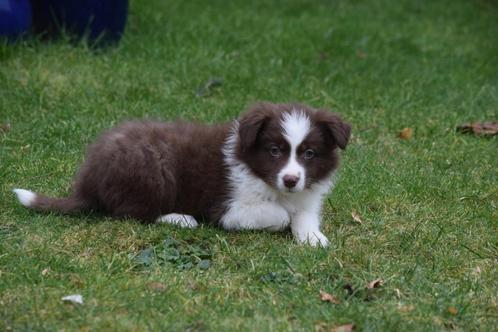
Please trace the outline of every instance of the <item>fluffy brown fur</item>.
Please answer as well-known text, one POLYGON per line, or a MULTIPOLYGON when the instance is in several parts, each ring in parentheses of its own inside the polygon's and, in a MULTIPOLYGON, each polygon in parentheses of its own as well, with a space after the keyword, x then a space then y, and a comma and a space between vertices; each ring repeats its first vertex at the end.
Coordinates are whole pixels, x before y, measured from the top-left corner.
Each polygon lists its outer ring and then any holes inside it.
POLYGON ((53 198, 37 195, 33 208, 44 211, 56 211, 67 213, 91 210, 101 211, 117 218, 128 217, 135 218, 145 222, 153 222, 157 217, 174 211, 198 217, 216 218, 218 216, 226 185, 221 147, 229 130, 229 124, 211 126, 181 122, 167 123, 148 121, 134 121, 125 123, 105 133, 93 144, 89 146, 85 161, 75 179, 71 196, 67 198, 53 198))

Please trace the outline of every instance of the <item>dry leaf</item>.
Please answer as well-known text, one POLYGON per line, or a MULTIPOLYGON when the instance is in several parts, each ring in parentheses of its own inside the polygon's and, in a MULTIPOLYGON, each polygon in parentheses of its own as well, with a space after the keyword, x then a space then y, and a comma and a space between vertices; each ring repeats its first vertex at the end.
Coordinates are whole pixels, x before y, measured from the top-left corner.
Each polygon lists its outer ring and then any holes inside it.
POLYGON ((473 123, 466 123, 457 127, 457 131, 463 133, 472 133, 476 135, 483 136, 490 135, 488 136, 497 135, 498 133, 498 122, 475 122, 473 123))
POLYGON ((402 295, 399 289, 395 288, 397 289, 394 289, 395 293, 397 297, 397 298, 401 298, 401 294, 402 295))
POLYGON ((329 58, 329 54, 326 52, 320 52, 318 55, 318 62, 322 62, 328 59, 329 58))
POLYGON ((452 315, 456 315, 458 313, 458 309, 456 307, 452 306, 451 305, 448 309, 448 312, 452 315))
POLYGON ((362 220, 356 211, 353 210, 351 213, 351 215, 354 221, 360 224, 363 224, 363 221, 362 220))
POLYGON ((6 134, 6 132, 10 131, 11 127, 10 123, 0 123, 0 132, 5 132, 6 134))
POLYGON ((150 290, 158 292, 161 292, 167 289, 166 285, 160 282, 151 282, 147 285, 150 290))
POLYGON ((401 139, 408 140, 412 138, 413 134, 413 129, 408 127, 404 128, 399 132, 398 137, 401 139))
POLYGON ((191 289, 191 290, 198 291, 200 288, 200 286, 196 283, 192 281, 188 281, 188 283, 187 287, 191 289))
POLYGON ((377 288, 383 285, 384 281, 383 280, 379 278, 380 279, 376 279, 368 283, 366 287, 368 288, 366 289, 372 289, 377 288))
POLYGON ((44 268, 46 269, 42 270, 41 274, 44 276, 48 274, 50 271, 50 269, 48 268, 44 268))
POLYGON ((322 332, 329 331, 329 328, 326 322, 321 321, 317 321, 315 322, 314 323, 314 331, 317 332, 322 332))
POLYGON ((336 326, 331 329, 332 332, 350 332, 354 330, 355 329, 355 325, 352 323, 343 325, 339 326, 336 326))
POLYGON ((320 290, 320 296, 321 300, 325 302, 329 302, 335 304, 340 304, 340 300, 338 299, 334 296, 322 290, 320 290))
POLYGON ((365 59, 369 56, 362 50, 357 50, 356 55, 356 56, 361 59, 365 59))
POLYGON ((69 275, 69 279, 72 284, 76 287, 78 288, 82 288, 83 287, 85 283, 84 282, 79 275, 75 274, 76 273, 72 273, 70 274, 69 275))
POLYGON ((414 306, 410 304, 411 305, 398 305, 398 309, 400 312, 407 313, 412 311, 416 308, 414 306))

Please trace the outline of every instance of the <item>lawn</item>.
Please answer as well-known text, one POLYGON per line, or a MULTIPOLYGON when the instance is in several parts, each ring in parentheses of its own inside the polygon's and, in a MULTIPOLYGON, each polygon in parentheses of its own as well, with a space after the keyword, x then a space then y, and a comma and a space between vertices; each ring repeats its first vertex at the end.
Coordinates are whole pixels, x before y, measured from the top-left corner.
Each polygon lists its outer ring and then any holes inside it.
POLYGON ((498 139, 455 133, 456 126, 467 121, 498 120, 498 5, 492 0, 390 1, 132 1, 126 33, 118 48, 94 52, 83 44, 72 46, 63 40, 52 42, 27 41, 14 45, 0 44, 0 330, 177 331, 328 331, 345 324, 354 324, 359 331, 497 330, 498 322, 498 139), (245 232, 231 233, 207 226, 191 231, 168 225, 142 225, 133 220, 119 221, 97 216, 67 216, 38 214, 21 207, 10 190, 19 187, 54 195, 65 195, 87 145, 103 130, 129 118, 182 119, 214 122, 232 119, 255 100, 296 101, 337 111, 353 125, 353 137, 344 155, 336 187, 325 202, 322 227, 332 244, 325 250, 295 244, 290 233, 245 232), (84 305, 63 304, 61 297, 81 293, 84 305), (214 78, 223 80, 222 85, 199 94, 198 89, 214 78), (320 300, 320 290, 335 296, 337 304, 320 300), (414 134, 408 140, 397 137, 402 128, 411 128, 414 134), (384 282, 371 290, 366 285, 378 278, 384 282), (352 218, 353 211, 362 223, 352 218))

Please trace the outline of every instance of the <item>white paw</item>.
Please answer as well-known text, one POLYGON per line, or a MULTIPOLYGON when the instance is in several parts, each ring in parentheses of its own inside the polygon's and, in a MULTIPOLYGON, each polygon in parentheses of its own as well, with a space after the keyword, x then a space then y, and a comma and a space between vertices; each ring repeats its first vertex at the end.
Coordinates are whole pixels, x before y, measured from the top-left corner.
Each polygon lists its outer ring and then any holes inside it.
POLYGON ((329 243, 329 241, 325 235, 319 231, 318 230, 316 231, 305 232, 299 233, 295 233, 295 236, 298 243, 303 244, 308 244, 312 246, 313 247, 321 246, 322 247, 327 247, 329 243))
POLYGON ((195 228, 199 225, 193 216, 182 214, 173 213, 171 214, 164 215, 159 217, 156 221, 162 223, 167 223, 171 224, 176 225, 183 228, 195 228))

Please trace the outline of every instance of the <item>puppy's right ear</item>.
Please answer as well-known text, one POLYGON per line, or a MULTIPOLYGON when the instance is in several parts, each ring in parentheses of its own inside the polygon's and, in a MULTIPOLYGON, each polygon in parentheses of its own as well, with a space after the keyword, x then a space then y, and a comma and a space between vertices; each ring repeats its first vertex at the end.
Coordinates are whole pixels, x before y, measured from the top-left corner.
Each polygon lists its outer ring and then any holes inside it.
POLYGON ((251 106, 239 119, 239 145, 242 152, 245 152, 253 146, 256 142, 258 135, 264 127, 265 123, 270 119, 272 109, 274 105, 270 103, 265 102, 261 102, 251 106))

